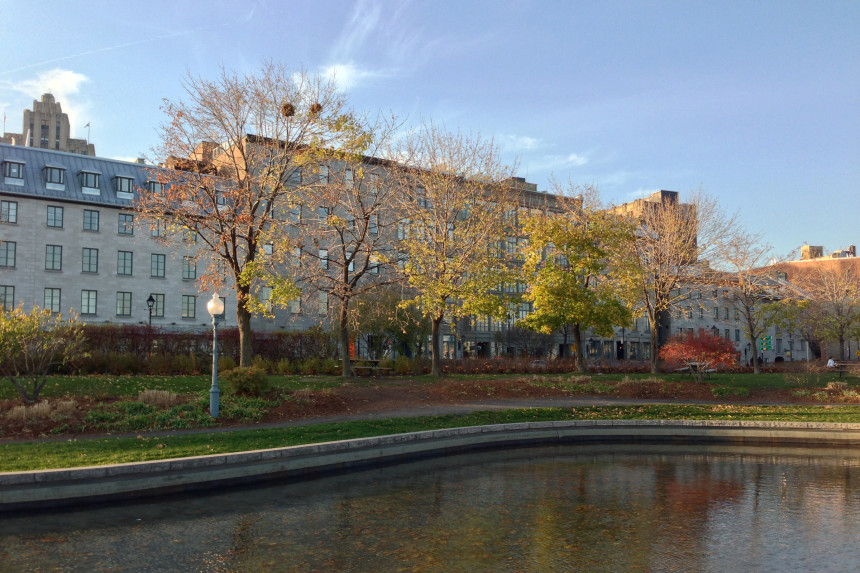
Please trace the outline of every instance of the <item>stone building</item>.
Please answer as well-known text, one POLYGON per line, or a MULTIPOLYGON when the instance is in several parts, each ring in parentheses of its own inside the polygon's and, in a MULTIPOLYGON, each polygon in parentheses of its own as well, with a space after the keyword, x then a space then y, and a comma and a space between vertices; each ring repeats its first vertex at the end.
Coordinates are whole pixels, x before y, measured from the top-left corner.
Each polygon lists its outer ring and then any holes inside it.
POLYGON ((95 146, 84 139, 70 138, 70 124, 68 114, 64 113, 60 104, 51 93, 42 94, 40 101, 33 100, 33 110, 23 110, 22 133, 13 133, 5 132, 0 139, 0 143, 12 145, 54 150, 83 155, 95 156, 95 146))

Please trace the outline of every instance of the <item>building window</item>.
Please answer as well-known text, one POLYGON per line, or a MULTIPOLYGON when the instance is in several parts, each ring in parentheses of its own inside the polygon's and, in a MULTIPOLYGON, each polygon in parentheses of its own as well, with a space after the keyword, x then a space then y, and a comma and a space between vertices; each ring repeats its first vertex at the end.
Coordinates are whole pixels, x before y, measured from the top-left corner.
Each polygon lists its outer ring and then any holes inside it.
POLYGON ((724 307, 724 318, 725 320, 729 320, 729 309, 728 307, 724 307))
POLYGON ((318 176, 319 183, 324 185, 329 183, 329 168, 326 166, 320 166, 319 169, 319 178, 318 176))
POLYGON ((698 317, 699 319, 703 319, 704 317, 704 309, 701 307, 699 307, 698 312, 698 317))
POLYGON ((115 179, 115 189, 117 193, 133 194, 134 180, 130 178, 118 176, 115 179))
POLYGON ((290 301, 289 304, 290 312, 293 314, 299 314, 301 311, 301 296, 298 298, 290 301))
POLYGON ((328 270, 329 268, 328 254, 328 250, 324 249, 320 249, 319 252, 320 265, 323 270, 328 270))
POLYGON ((273 243, 269 242, 262 244, 262 250, 265 255, 272 255, 273 253, 273 243))
POLYGON ((318 306, 318 314, 323 316, 328 314, 328 293, 323 292, 319 293, 318 306))
POLYGON ((4 161, 4 174, 5 178, 12 179, 23 180, 24 176, 24 165, 25 164, 11 161, 4 161))
POLYGON ((55 228, 63 228, 63 207, 59 206, 52 206, 48 205, 47 208, 47 226, 55 228))
POLYGON ((157 194, 161 194, 163 190, 163 185, 157 181, 150 180, 146 182, 146 187, 149 192, 157 194))
POLYGON ((166 255, 162 254, 151 254, 151 277, 160 278, 165 278, 165 263, 166 255))
POLYGON ((740 342, 740 331, 739 329, 735 329, 735 342, 740 342))
POLYGON ((740 313, 739 310, 736 309, 734 312, 734 319, 735 321, 739 321, 740 317, 740 313))
POLYGON ((151 237, 161 237, 164 233, 164 229, 163 225, 161 221, 157 221, 152 224, 151 231, 151 237))
POLYGON ((58 245, 46 245, 45 268, 47 270, 59 271, 62 270, 62 246, 58 245))
POLYGON ((0 201, 0 223, 17 223, 17 215, 18 203, 14 201, 0 201))
POLYGON ((151 293, 151 295, 155 301, 152 310, 152 316, 162 318, 164 317, 164 294, 159 294, 151 293))
POLYGON ((731 336, 730 329, 725 329, 724 334, 726 340, 731 340, 731 336))
POLYGON ((354 175, 353 170, 348 168, 344 173, 344 183, 347 188, 354 188, 354 175))
POLYGON ((65 169, 56 167, 45 167, 45 181, 50 189, 50 185, 55 185, 64 187, 65 183, 65 169))
POLYGON ((132 292, 116 292, 116 316, 131 316, 132 310, 132 292))
POLYGON ((190 295, 182 295, 182 318, 191 319, 196 318, 196 296, 190 295))
POLYGON ((186 280, 191 280, 196 279, 196 260, 192 257, 187 256, 183 258, 182 278, 186 280))
POLYGON ((719 307, 714 307, 713 310, 713 318, 715 319, 719 319, 719 307))
POLYGON ((97 291, 93 290, 81 290, 81 315, 95 315, 97 312, 97 291))
POLYGON ((198 233, 196 229, 185 229, 183 238, 184 242, 192 244, 196 244, 197 240, 198 233))
POLYGON ((85 209, 83 215, 83 230, 96 232, 99 231, 99 211, 85 209))
POLYGON ((273 290, 271 286, 261 286, 259 293, 259 299, 260 303, 267 312, 271 312, 272 308, 271 297, 272 299, 273 290))
POLYGON ((131 276, 133 269, 133 253, 128 251, 118 251, 117 264, 117 275, 131 276))
POLYGON ((133 235, 134 229, 134 218, 133 214, 127 213, 119 213, 118 218, 118 234, 127 235, 133 235))
POLYGON ((43 308, 51 311, 52 312, 60 312, 60 307, 61 289, 57 288, 44 288, 43 304, 43 308))
POLYGON ((7 268, 15 267, 16 259, 16 242, 10 241, 0 241, 0 267, 9 267, 7 268))
POLYGON ((98 192, 99 188, 99 182, 100 174, 93 172, 82 171, 80 174, 80 179, 82 188, 84 193, 87 193, 87 190, 93 190, 98 192))
POLYGON ((14 286, 6 285, 0 285, 0 308, 6 311, 11 311, 14 307, 14 286))
POLYGON ((88 248, 83 248, 82 265, 82 272, 89 273, 98 273, 98 249, 88 248))

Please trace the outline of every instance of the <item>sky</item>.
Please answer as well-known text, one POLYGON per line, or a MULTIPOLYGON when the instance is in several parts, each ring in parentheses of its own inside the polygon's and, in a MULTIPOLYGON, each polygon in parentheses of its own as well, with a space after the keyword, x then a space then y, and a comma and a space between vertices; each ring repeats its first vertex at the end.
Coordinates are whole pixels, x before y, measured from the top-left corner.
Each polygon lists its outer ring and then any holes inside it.
POLYGON ((699 189, 717 198, 724 211, 737 214, 748 231, 761 234, 777 256, 795 255, 801 244, 823 245, 827 253, 860 242, 860 6, 856 0, 693 1, 365 0, 354 2, 328 0, 167 2, 0 0, 0 110, 6 118, 6 132, 21 132, 22 112, 49 90, 70 116, 73 137, 90 138, 99 156, 130 160, 151 154, 159 139, 163 100, 181 101, 186 74, 212 79, 224 70, 252 73, 267 59, 310 72, 334 75, 357 111, 392 113, 412 125, 428 120, 495 140, 506 161, 517 162, 519 175, 549 191, 552 180, 597 186, 605 202, 622 203, 664 188, 686 194, 699 189))

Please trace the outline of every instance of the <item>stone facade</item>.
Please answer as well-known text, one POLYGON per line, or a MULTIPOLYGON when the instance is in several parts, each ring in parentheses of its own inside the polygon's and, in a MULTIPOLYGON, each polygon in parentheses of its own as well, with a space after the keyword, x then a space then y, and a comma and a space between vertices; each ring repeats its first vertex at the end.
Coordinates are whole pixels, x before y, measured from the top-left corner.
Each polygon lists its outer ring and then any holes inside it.
POLYGON ((95 149, 94 145, 83 139, 70 138, 70 124, 68 114, 64 113, 60 104, 51 93, 42 94, 41 101, 34 100, 32 110, 24 110, 21 133, 5 133, 0 139, 0 143, 60 151, 84 155, 95 156, 95 149))

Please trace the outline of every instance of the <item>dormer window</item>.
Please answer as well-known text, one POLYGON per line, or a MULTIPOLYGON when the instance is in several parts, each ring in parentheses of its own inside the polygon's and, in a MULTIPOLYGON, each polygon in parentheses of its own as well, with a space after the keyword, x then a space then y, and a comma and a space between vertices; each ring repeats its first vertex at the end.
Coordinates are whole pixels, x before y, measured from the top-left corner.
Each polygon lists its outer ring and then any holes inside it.
POLYGON ((4 183, 14 185, 24 185, 24 163, 7 160, 4 163, 4 183))
POLYGON ((118 198, 123 199, 133 199, 134 180, 132 178, 117 176, 115 179, 115 188, 118 198))
POLYGON ((163 185, 157 181, 151 180, 146 182, 146 187, 149 192, 156 194, 162 193, 163 189, 163 185))
POLYGON ((100 173, 88 171, 80 171, 80 180, 83 194, 93 194, 97 195, 100 194, 100 173))
POLYGON ((46 188, 50 190, 56 190, 61 191, 65 190, 65 168, 52 166, 46 166, 44 170, 45 174, 45 180, 46 188))

